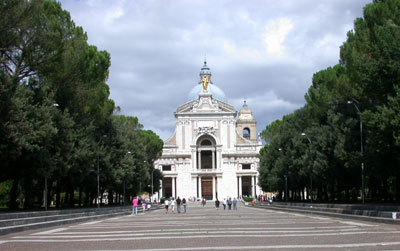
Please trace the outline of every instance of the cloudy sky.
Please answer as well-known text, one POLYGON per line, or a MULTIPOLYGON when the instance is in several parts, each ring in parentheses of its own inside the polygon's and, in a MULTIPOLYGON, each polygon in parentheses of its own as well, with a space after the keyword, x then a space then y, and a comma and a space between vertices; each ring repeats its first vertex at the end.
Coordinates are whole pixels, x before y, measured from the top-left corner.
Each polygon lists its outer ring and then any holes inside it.
POLYGON ((313 73, 338 63, 339 57, 339 48, 346 39, 346 33, 353 28, 354 18, 362 16, 363 7, 372 0, 254 0, 250 1, 234 0, 61 0, 62 7, 70 12, 73 20, 87 32, 89 43, 109 52, 112 62, 108 83, 111 93, 110 97, 121 109, 121 115, 137 116, 146 129, 152 130, 165 140, 171 136, 175 127, 175 119, 173 113, 178 106, 186 102, 188 93, 199 81, 199 72, 205 57, 213 75, 211 81, 225 92, 229 103, 240 109, 245 98, 258 123, 258 132, 271 122, 303 106, 305 102, 304 95, 311 84, 313 73))

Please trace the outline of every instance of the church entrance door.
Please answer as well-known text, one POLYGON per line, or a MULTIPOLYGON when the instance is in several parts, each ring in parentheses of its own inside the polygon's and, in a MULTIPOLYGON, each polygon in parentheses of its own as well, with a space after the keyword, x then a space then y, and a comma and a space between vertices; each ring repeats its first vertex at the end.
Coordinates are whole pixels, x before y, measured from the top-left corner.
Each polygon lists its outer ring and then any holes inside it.
POLYGON ((249 176, 243 176, 242 179, 242 196, 250 197, 252 195, 251 190, 251 177, 249 176))
POLYGON ((207 200, 212 200, 213 198, 213 193, 212 178, 202 178, 201 182, 202 188, 202 198, 205 198, 207 200))
POLYGON ((163 186, 163 191, 164 189, 163 193, 165 198, 169 198, 172 197, 172 178, 168 177, 164 178, 162 182, 163 186))

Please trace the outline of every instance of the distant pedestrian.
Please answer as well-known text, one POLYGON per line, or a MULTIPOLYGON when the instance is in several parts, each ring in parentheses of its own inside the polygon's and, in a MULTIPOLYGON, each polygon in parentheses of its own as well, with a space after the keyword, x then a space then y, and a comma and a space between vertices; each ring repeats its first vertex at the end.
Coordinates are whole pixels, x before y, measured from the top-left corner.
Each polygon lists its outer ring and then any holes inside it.
POLYGON ((255 199, 253 199, 251 203, 254 208, 255 205, 255 199))
POLYGON ((219 202, 218 197, 215 202, 216 209, 219 209, 220 201, 219 202))
POLYGON ((237 210, 237 201, 235 197, 233 200, 233 210, 237 210))
POLYGON ((226 206, 227 202, 225 197, 223 200, 223 205, 224 211, 226 208, 226 206))
POLYGON ((172 213, 174 213, 176 202, 176 201, 172 196, 171 203, 171 209, 172 213))
POLYGON ((142 212, 144 213, 146 209, 146 204, 144 201, 142 204, 142 212))
POLYGON ((229 197, 227 202, 228 206, 228 209, 231 210, 232 202, 231 198, 229 197))
POLYGON ((203 208, 206 204, 206 199, 204 198, 203 197, 202 202, 203 208))
POLYGON ((180 212, 181 214, 181 200, 179 196, 178 197, 176 200, 177 210, 178 215, 180 212))
POLYGON ((184 197, 182 200, 183 213, 186 213, 186 200, 184 197))
POLYGON ((169 201, 168 199, 165 199, 164 205, 165 203, 166 215, 168 213, 169 201))
POLYGON ((137 215, 138 213, 138 207, 139 201, 137 197, 133 197, 135 198, 132 200, 132 207, 133 205, 132 211, 132 215, 137 215))

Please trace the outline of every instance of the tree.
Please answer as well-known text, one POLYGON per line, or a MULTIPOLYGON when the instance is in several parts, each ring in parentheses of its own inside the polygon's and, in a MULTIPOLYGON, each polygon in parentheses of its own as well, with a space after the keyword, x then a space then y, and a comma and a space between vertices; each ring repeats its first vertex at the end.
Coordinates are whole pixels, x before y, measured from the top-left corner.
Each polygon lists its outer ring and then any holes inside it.
POLYGON ((399 135, 399 124, 400 36, 400 2, 396 0, 376 0, 364 7, 364 16, 355 20, 354 31, 349 31, 347 41, 340 47, 340 63, 314 74, 312 83, 305 97, 307 105, 287 116, 281 121, 274 122, 262 133, 269 145, 261 153, 260 181, 264 187, 276 184, 283 170, 283 162, 288 170, 293 170, 291 181, 292 187, 305 188, 306 165, 312 165, 312 176, 316 178, 317 199, 344 200, 360 198, 361 182, 361 162, 365 163, 368 199, 380 201, 400 200, 400 172, 398 167, 400 162, 399 135), (312 139, 311 147, 304 152, 297 136, 300 132, 306 132, 312 139), (360 142, 360 120, 363 120, 362 134, 364 141, 360 142), (275 147, 282 147, 283 156, 275 151, 275 147), (364 147, 363 155, 360 150, 361 143, 364 147), (347 104, 351 100, 357 107, 347 104), (288 141, 287 136, 293 139, 288 141))

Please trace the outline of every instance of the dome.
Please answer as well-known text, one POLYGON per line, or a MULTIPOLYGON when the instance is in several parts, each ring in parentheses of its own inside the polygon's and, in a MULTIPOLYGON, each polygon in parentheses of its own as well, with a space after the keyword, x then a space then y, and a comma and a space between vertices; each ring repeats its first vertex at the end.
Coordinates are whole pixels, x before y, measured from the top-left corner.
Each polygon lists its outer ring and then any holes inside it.
MULTIPOLYGON (((227 102, 227 99, 225 93, 218 87, 213 84, 210 84, 208 87, 208 93, 212 94, 212 97, 221 101, 226 102, 227 102)), ((201 84, 199 84, 192 88, 187 97, 188 101, 198 99, 199 95, 199 94, 203 93, 203 88, 201 84)))
POLYGON ((212 75, 210 69, 207 65, 207 61, 204 61, 204 64, 200 71, 200 79, 201 81, 195 86, 192 89, 189 93, 187 97, 188 101, 191 101, 197 99, 201 93, 207 93, 211 94, 213 98, 217 99, 224 102, 227 102, 226 96, 222 90, 216 86, 211 82, 211 77, 212 75))

